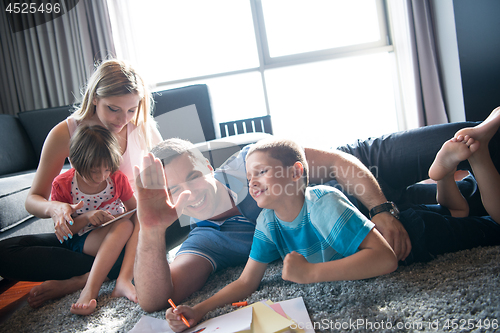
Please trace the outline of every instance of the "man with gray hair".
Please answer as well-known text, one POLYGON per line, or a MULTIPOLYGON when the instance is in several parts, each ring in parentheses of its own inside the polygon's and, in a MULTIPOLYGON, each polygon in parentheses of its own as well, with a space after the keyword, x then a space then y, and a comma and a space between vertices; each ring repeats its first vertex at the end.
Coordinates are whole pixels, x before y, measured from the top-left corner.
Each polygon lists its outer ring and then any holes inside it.
MULTIPOLYGON (((169 297, 178 303, 202 287, 211 273, 224 268, 246 263, 251 247, 256 218, 261 211, 248 193, 245 165, 245 158, 250 146, 245 147, 226 161, 221 167, 215 170, 194 145, 186 141, 178 139, 169 139, 159 144, 143 161, 142 170, 135 168, 138 202, 138 214, 140 229, 134 274, 139 303, 145 311, 155 311, 168 307, 169 297), (182 214, 191 216, 192 229, 187 240, 183 243, 174 261, 169 265, 166 254, 165 236, 168 227, 182 214)), ((364 165, 351 155, 338 151, 329 152, 312 149, 305 149, 307 161, 312 168, 323 168, 329 172, 311 174, 311 183, 326 183, 333 175, 342 187, 364 187, 363 196, 354 196, 369 209, 381 205, 387 201, 373 176, 364 165), (353 172, 339 172, 346 169, 353 172)), ((375 215, 372 220, 395 251, 399 259, 405 259, 412 248, 407 233, 398 220, 388 212, 375 215)))

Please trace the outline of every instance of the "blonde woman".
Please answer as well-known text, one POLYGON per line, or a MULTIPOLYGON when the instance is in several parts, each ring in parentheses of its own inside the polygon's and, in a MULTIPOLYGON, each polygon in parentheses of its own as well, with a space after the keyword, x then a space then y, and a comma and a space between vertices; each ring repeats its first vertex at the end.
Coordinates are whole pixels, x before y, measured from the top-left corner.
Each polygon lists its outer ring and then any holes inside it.
MULTIPOLYGON (((29 302, 32 307, 38 307, 46 301, 76 291, 84 286, 94 258, 87 255, 67 250, 61 243, 71 235, 70 227, 74 222, 71 216, 82 204, 72 204, 50 200, 51 185, 55 177, 59 175, 69 154, 70 140, 77 127, 81 125, 100 125, 109 130, 118 140, 122 156, 119 170, 125 174, 132 184, 133 178, 133 166, 139 163, 143 154, 162 140, 151 113, 151 95, 144 81, 131 65, 121 60, 111 59, 101 63, 88 81, 81 105, 73 114, 53 128, 48 135, 43 146, 39 165, 25 205, 28 212, 41 218, 52 218, 56 234, 46 234, 15 237, 0 242, 0 276, 17 280, 46 281, 41 285, 33 288, 30 293, 29 302)), ((124 261, 134 260, 135 249, 137 241, 138 223, 134 233, 125 250, 124 261)), ((107 277, 113 279, 117 277, 121 263, 121 256, 107 277)), ((135 301, 135 297, 124 294, 115 289, 113 296, 126 296, 135 301)), ((136 221, 135 215, 131 220, 136 221)))

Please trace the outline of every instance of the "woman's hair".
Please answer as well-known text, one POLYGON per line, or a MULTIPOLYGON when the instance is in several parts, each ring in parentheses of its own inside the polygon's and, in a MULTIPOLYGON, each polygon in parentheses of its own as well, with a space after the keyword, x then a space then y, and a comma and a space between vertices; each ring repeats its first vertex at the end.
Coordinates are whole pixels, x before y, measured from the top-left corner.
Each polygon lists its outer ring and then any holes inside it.
POLYGON ((91 170, 94 168, 99 168, 104 165, 110 169, 111 174, 118 170, 121 162, 121 155, 120 146, 117 139, 110 131, 103 127, 98 125, 87 126, 82 124, 76 130, 70 141, 69 159, 73 167, 83 178, 91 178, 91 170))
POLYGON ((138 127, 140 136, 143 138, 148 150, 152 147, 150 128, 156 124, 152 115, 152 106, 153 101, 152 96, 147 86, 141 77, 130 64, 124 61, 115 59, 110 59, 103 62, 97 66, 95 71, 89 79, 84 93, 82 103, 73 113, 73 117, 78 121, 92 117, 95 112, 95 106, 93 102, 95 99, 126 95, 130 93, 137 94, 141 99, 138 106, 137 112, 131 122, 138 127))
POLYGON ((269 139, 263 139, 252 145, 247 154, 247 159, 252 154, 259 151, 268 153, 273 158, 280 161, 284 167, 292 167, 296 162, 300 162, 303 166, 303 174, 302 179, 307 187, 309 179, 308 176, 308 165, 305 154, 304 149, 294 141, 286 139, 280 139, 273 138, 269 139))

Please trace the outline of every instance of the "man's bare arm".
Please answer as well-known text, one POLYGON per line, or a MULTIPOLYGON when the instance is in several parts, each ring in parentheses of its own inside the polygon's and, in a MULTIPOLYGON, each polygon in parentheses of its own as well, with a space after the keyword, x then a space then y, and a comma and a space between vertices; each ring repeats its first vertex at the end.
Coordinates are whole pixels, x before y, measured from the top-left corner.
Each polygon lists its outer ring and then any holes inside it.
POLYGON ((142 309, 148 312, 158 311, 168 306, 168 300, 173 292, 173 286, 170 274, 170 268, 167 260, 167 256, 165 244, 165 231, 161 232, 145 231, 140 228, 139 235, 134 268, 134 280, 139 303, 142 309))
MULTIPOLYGON (((321 184, 335 178, 347 194, 354 196, 357 199, 366 207, 370 209, 387 201, 387 200, 374 176, 365 165, 355 157, 349 154, 339 151, 326 151, 309 148, 305 149, 306 156, 309 166, 309 175, 311 183, 321 184)), ((397 256, 398 260, 403 260, 407 257, 411 250, 411 243, 408 235, 402 224, 389 213, 379 213, 372 220, 375 224, 377 228, 394 250, 397 256)))
POLYGON ((134 280, 139 303, 144 310, 149 312, 168 307, 168 300, 174 292, 169 263, 167 257, 165 238, 165 233, 168 227, 175 221, 182 210, 178 214, 178 208, 183 205, 189 193, 182 193, 175 206, 170 203, 166 187, 166 183, 161 162, 150 154, 144 158, 142 172, 138 167, 134 167, 134 175, 136 179, 137 209, 137 215, 140 226, 134 269, 134 280))

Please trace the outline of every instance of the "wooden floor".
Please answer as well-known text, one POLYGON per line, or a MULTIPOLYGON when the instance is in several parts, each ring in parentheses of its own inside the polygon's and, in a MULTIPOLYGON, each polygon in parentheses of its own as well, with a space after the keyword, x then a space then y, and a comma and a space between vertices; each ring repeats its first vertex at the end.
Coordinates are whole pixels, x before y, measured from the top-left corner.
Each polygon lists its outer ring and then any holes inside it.
POLYGON ((20 282, 8 280, 4 279, 5 280, 0 281, 0 323, 7 319, 13 313, 22 305, 26 302, 29 292, 34 286, 41 284, 41 282, 26 282, 22 281, 20 282))

